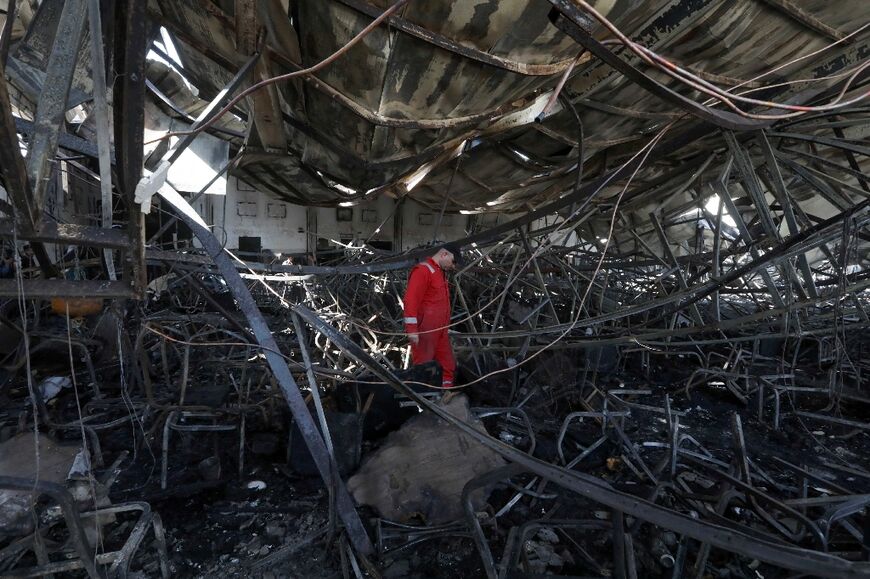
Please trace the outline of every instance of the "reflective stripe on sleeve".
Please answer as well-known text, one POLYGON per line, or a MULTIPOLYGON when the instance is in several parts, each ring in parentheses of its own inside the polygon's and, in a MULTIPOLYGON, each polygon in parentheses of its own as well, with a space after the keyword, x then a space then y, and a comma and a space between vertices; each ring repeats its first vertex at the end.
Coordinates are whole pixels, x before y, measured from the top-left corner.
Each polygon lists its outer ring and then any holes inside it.
POLYGON ((409 324, 418 324, 418 321, 416 317, 407 317, 405 318, 404 319, 404 323, 409 324))

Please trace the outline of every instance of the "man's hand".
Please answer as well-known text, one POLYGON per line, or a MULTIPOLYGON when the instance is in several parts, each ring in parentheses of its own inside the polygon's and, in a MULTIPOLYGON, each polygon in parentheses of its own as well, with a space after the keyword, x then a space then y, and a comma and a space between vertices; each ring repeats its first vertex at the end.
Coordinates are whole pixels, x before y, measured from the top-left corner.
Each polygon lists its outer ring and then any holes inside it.
POLYGON ((411 344, 416 345, 420 344, 419 343, 419 334, 415 333, 408 333, 408 338, 411 344))

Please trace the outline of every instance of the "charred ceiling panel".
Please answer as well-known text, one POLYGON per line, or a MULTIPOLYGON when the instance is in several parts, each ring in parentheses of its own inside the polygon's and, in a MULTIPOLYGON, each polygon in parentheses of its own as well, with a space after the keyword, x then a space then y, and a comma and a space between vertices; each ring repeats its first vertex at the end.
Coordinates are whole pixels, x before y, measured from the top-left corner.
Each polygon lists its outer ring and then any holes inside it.
MULTIPOLYGON (((507 102, 526 95, 550 80, 548 76, 528 77, 485 65, 404 33, 379 28, 337 62, 304 83, 306 110, 300 111, 286 105, 300 100, 282 87, 287 114, 308 125, 317 136, 290 146, 291 151, 304 151, 302 161, 328 173, 348 188, 367 190, 381 186, 414 169, 464 132, 500 113, 525 105, 525 101, 507 102), (360 170, 359 163, 348 162, 346 155, 335 164, 335 155, 327 153, 322 145, 337 145, 364 163, 376 163, 373 167, 360 170), (406 159, 406 163, 386 171, 378 168, 377 161, 406 159), (380 125, 401 125, 388 128, 380 125)), ((206 97, 216 92, 223 80, 213 65, 229 69, 235 60, 230 45, 232 19, 215 6, 204 9, 197 2, 159 3, 161 21, 180 39, 182 58, 191 70, 189 74, 206 97), (205 62, 193 52, 202 52, 214 62, 205 62)), ((529 28, 514 21, 533 9, 525 3, 486 3, 477 6, 468 22, 460 9, 438 31, 457 43, 478 37, 477 28, 491 30, 492 37, 472 49, 484 51, 498 44, 496 51, 506 58, 515 56, 511 48, 519 46, 523 58, 535 53, 528 45, 529 28), (507 31, 492 23, 511 23, 507 31)), ((370 17, 356 9, 340 4, 300 3, 298 27, 303 65, 314 63, 338 49, 370 21, 370 17)), ((559 33, 546 24, 546 5, 539 3, 534 28, 546 31, 540 41, 545 50, 529 63, 563 65, 564 58, 576 55, 577 49, 559 33), (562 44, 561 53, 551 54, 553 44, 562 44)), ((410 23, 418 23, 433 12, 422 5, 403 15, 410 23)), ((288 60, 293 57, 293 39, 283 38, 278 50, 288 60)), ((288 27, 273 23, 270 28, 273 36, 288 27)), ((273 66, 273 73, 285 72, 273 66)))
MULTIPOLYGON (((302 203, 322 205, 384 194, 409 195, 427 206, 455 211, 518 211, 557 199, 575 186, 580 128, 571 111, 558 102, 541 124, 531 123, 564 70, 581 54, 562 93, 573 102, 584 128, 583 153, 585 179, 601 175, 635 155, 668 122, 673 136, 699 123, 672 103, 643 89, 590 54, 550 22, 551 3, 544 0, 449 2, 418 0, 403 6, 388 26, 380 26, 322 71, 277 84, 286 138, 286 154, 260 154, 260 138, 250 138, 242 163, 244 178, 271 194, 302 203), (466 147, 457 170, 454 152, 465 140, 476 145, 466 147), (503 123, 502 117, 529 109, 519 122, 503 123)), ((744 82, 748 95, 764 99, 808 101, 843 78, 842 72, 868 56, 867 37, 859 35, 755 82, 751 79, 786 62, 819 50, 857 28, 841 10, 818 0, 796 9, 792 3, 743 0, 725 5, 703 0, 617 1, 596 5, 622 32, 712 83, 727 86, 744 82), (797 83, 758 91, 759 82, 776 85, 785 79, 838 75, 819 84, 797 83)), ((258 78, 286 73, 316 64, 346 44, 392 3, 357 0, 303 1, 288 8, 275 0, 258 3, 258 20, 265 34, 265 56, 258 78)), ((176 37, 186 76, 198 87, 200 99, 211 99, 245 61, 234 43, 238 33, 234 2, 155 0, 153 14, 176 37)), ((659 155, 635 176, 637 184, 651 183, 685 162, 704 169, 696 173, 677 172, 676 178, 627 194, 624 207, 629 223, 648 223, 650 211, 677 218, 712 197, 708 181, 720 173, 728 158, 721 136, 711 129, 700 139, 659 155)), ((855 186, 830 184, 831 177, 792 165, 843 163, 841 151, 812 141, 780 140, 784 176, 795 199, 816 198, 814 208, 822 218, 855 201, 855 186)), ((650 68, 624 48, 617 54, 666 86, 699 102, 706 96, 650 68)), ((626 182, 617 180, 602 188, 592 206, 610 207, 626 182)), ((614 37, 605 27, 590 19, 587 23, 600 41, 614 37)), ((756 167, 764 163, 758 148, 749 142, 746 155, 756 167)), ((242 117, 254 106, 254 120, 268 103, 238 104, 242 117)), ((589 230, 600 229, 607 218, 591 216, 589 230)), ((751 199, 737 188, 735 201, 747 204, 751 199)), ((651 227, 645 227, 648 242, 657 243, 651 227)), ((747 220, 755 219, 749 202, 747 220)))
POLYGON ((263 153, 250 153, 245 156, 237 169, 232 173, 260 191, 268 191, 277 197, 293 203, 304 205, 333 205, 338 200, 352 199, 356 197, 338 189, 329 188, 325 179, 309 168, 300 164, 294 156, 263 153))

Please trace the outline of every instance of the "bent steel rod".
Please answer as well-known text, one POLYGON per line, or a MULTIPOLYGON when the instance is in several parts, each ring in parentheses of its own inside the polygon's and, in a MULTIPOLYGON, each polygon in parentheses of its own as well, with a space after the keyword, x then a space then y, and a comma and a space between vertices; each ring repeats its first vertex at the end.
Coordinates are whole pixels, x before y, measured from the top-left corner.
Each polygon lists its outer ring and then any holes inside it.
POLYGON ((332 343, 401 393, 505 458, 526 468, 533 473, 548 479, 563 487, 609 507, 722 549, 803 573, 833 578, 870 577, 870 563, 849 561, 831 554, 764 540, 741 531, 698 520, 655 504, 646 500, 614 489, 604 481, 586 474, 566 470, 543 461, 478 431, 467 423, 454 417, 442 407, 431 402, 407 386, 390 371, 380 365, 360 347, 304 306, 295 306, 294 311, 308 323, 326 336, 332 343))
MULTIPOLYGON (((331 460, 323 438, 317 428, 298 387, 264 317, 260 311, 250 291, 221 245, 188 203, 176 193, 172 195, 164 186, 159 193, 177 212, 179 216, 198 238, 219 269, 260 345, 272 372, 278 382, 311 455, 323 480, 329 485, 331 478, 331 460)), ((358 552, 367 555, 373 552, 373 547, 344 483, 340 478, 336 478, 336 505, 338 513, 344 523, 353 546, 358 552)))

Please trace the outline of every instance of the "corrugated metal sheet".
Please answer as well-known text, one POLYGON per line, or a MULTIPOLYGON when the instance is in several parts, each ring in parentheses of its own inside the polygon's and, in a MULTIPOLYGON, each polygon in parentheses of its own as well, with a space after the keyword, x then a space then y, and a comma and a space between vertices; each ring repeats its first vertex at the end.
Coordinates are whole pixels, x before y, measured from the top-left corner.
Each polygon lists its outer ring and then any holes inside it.
MULTIPOLYGON (((521 124, 503 122, 504 117, 528 108, 556 85, 560 74, 581 48, 547 20, 552 5, 545 0, 414 0, 402 9, 395 27, 381 26, 329 67, 312 76, 279 84, 287 151, 258 151, 253 138, 237 172, 248 182, 269 193, 296 203, 324 205, 380 194, 406 195, 404 181, 427 162, 435 166, 409 193, 415 200, 438 208, 449 194, 448 209, 518 211, 556 198, 574 186, 578 128, 569 110, 560 110, 538 126, 529 113, 521 124), (456 172, 453 151, 464 141, 470 142, 456 172)), ((815 0, 799 3, 808 17, 785 12, 776 2, 691 0, 613 0, 595 3, 618 27, 639 42, 691 70, 709 73, 734 82, 746 80, 832 42, 806 19, 812 17, 838 33, 850 33, 860 25, 848 4, 815 0)), ((390 4, 379 0, 302 0, 290 3, 286 13, 280 0, 261 0, 256 14, 235 14, 234 3, 203 0, 151 0, 150 11, 177 38, 186 74, 200 90, 200 98, 211 99, 247 58, 237 47, 238 21, 266 30, 265 74, 276 75, 317 63, 341 47, 390 4)), ((678 119, 674 134, 698 122, 594 58, 584 58, 574 70, 565 90, 577 107, 585 128, 584 153, 586 174, 599 174, 635 153, 665 121, 678 119)), ((867 33, 775 74, 774 80, 824 77, 868 57, 867 33)), ((696 183, 667 183, 626 202, 626 222, 644 222, 649 211, 672 211, 697 201, 696 183)), ((641 171, 635 183, 649 182, 689 159, 698 164, 724 146, 721 137, 713 132, 641 171)), ((801 84, 764 93, 782 102, 809 85, 801 84)), ((656 73, 657 80, 697 100, 699 95, 656 73)), ((726 156, 720 153, 706 167, 707 178, 720 170, 726 156)), ((260 113, 250 100, 240 107, 254 118, 260 113)), ((794 180, 794 195, 808 197, 800 180, 794 180)), ((621 189, 618 182, 602 195, 602 203, 621 189)), ((596 31, 599 40, 610 36, 600 28, 596 31)), ((839 154, 822 148, 822 156, 839 154)))

